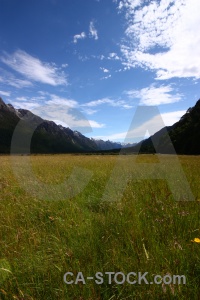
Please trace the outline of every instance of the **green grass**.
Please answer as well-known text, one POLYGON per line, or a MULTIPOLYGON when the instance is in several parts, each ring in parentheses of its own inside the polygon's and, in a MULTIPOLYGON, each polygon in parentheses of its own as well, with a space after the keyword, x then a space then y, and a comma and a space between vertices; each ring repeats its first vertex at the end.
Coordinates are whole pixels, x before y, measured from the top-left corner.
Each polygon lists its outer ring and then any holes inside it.
MULTIPOLYGON (((131 156, 81 155, 38 155, 30 157, 35 176, 44 183, 48 184, 52 189, 52 184, 60 185, 70 174, 75 166, 93 172, 91 179, 85 189, 74 197, 64 197, 62 192, 63 200, 51 201, 39 199, 37 194, 27 192, 22 188, 28 178, 23 178, 23 184, 18 182, 13 172, 11 158, 7 156, 0 156, 0 299, 18 299, 58 300, 71 299, 77 300, 124 299, 199 299, 200 291, 200 244, 191 242, 195 237, 200 237, 200 160, 198 156, 179 156, 180 161, 196 201, 175 201, 165 180, 129 180, 122 198, 118 199, 117 193, 110 201, 102 202, 102 194, 116 164, 120 163, 126 167, 126 161, 130 162, 131 156), (103 285, 98 285, 93 281, 86 281, 86 285, 80 284, 66 285, 63 280, 63 276, 68 270, 76 274, 81 271, 85 277, 92 276, 97 272, 122 272, 126 274, 130 272, 149 272, 147 277, 150 282, 155 274, 163 276, 167 274, 186 276, 186 285, 142 284, 131 285, 127 283, 118 286, 113 280, 109 285, 105 275, 103 285)), ((138 162, 156 162, 156 155, 139 155, 138 162)), ((24 156, 17 156, 18 167, 23 166, 24 156)), ((173 161, 171 156, 165 156, 167 166, 173 161)), ((68 188, 74 190, 73 184, 68 188)))

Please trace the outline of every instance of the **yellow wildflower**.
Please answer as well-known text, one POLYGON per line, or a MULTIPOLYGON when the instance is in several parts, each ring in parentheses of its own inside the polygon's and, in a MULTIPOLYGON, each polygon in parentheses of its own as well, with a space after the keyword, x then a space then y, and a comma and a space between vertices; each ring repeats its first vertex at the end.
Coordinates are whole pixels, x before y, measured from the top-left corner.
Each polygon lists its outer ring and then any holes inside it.
POLYGON ((194 238, 194 240, 190 240, 193 242, 200 243, 200 239, 198 238, 194 238))

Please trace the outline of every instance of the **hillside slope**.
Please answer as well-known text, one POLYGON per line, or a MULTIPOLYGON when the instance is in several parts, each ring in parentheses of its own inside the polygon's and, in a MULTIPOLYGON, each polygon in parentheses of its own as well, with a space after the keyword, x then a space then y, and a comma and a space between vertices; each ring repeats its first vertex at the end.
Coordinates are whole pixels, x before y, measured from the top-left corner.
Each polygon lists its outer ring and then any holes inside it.
MULTIPOLYGON (((160 153, 164 153, 168 154, 173 153, 172 144, 177 154, 188 154, 195 155, 200 154, 200 100, 198 100, 194 107, 188 109, 185 115, 183 115, 179 121, 172 126, 166 127, 157 132, 152 136, 147 139, 142 141, 135 146, 131 148, 132 152, 149 153, 154 153, 155 151, 154 145, 156 146, 156 150, 160 153)), ((130 149, 126 151, 130 151, 130 149)))

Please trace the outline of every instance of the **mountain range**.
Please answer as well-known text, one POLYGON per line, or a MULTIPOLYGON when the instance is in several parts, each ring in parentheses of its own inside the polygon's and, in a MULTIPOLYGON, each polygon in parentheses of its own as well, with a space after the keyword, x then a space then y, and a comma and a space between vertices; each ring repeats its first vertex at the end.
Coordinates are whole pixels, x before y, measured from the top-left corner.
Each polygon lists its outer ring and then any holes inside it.
POLYGON ((93 140, 96 144, 98 148, 98 150, 103 150, 101 151, 107 150, 120 149, 124 148, 128 148, 136 145, 138 143, 127 143, 113 142, 109 140, 105 141, 101 139, 97 139, 91 138, 91 140, 93 140))
POLYGON ((123 151, 123 153, 153 153, 157 152, 162 153, 174 153, 174 148, 177 154, 200 154, 200 100, 198 100, 195 106, 188 109, 178 122, 171 126, 165 127, 150 137, 136 144, 125 144, 108 141, 98 140, 87 138, 78 131, 74 131, 61 125, 58 125, 52 121, 45 120, 28 110, 22 109, 16 109, 10 104, 6 104, 0 97, 0 153, 10 153, 14 133, 15 140, 14 151, 12 146, 12 151, 19 153, 77 153, 107 151, 114 150, 118 152, 123 151), (27 149, 27 140, 31 140, 29 149, 27 149), (15 131, 17 125, 17 133, 15 131))
POLYGON ((10 104, 5 104, 3 100, 0 97, 0 153, 10 153, 11 142, 14 131, 20 120, 20 126, 18 126, 18 136, 19 138, 16 142, 15 148, 15 152, 23 153, 27 151, 26 141, 31 135, 32 137, 30 151, 32 153, 68 153, 94 151, 98 150, 95 142, 76 131, 72 131, 70 128, 66 128, 60 125, 55 124, 53 121, 44 120, 38 116, 27 110, 23 109, 16 109, 10 104))
POLYGON ((0 97, 0 153, 9 153, 11 148, 11 143, 14 131, 18 123, 18 131, 13 151, 19 153, 70 153, 93 152, 104 150, 120 149, 125 146, 115 142, 91 139, 86 137, 79 132, 59 125, 52 121, 45 120, 28 110, 22 109, 16 109, 10 104, 6 104, 0 97), (26 141, 32 136, 31 145, 30 149, 27 149, 26 141), (34 132, 33 137, 32 132, 34 132))

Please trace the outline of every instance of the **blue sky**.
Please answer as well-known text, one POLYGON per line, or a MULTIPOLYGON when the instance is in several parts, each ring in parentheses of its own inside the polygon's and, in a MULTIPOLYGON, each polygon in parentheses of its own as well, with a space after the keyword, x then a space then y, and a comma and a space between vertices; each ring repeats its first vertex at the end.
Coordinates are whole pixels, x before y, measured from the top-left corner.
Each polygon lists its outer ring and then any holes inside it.
MULTIPOLYGON (((42 0, 0 0, 0 95, 7 103, 11 103, 17 108, 26 108, 44 117, 78 130, 90 137, 101 138, 105 140, 124 141, 136 109, 138 105, 157 105, 166 125, 171 125, 181 117, 189 107, 193 106, 200 97, 200 0, 159 0, 155 1, 143 0, 42 0)), ((137 124, 143 134, 138 134, 138 129, 132 132, 132 141, 138 141, 146 130, 146 124, 137 124)), ((159 129, 159 123, 155 130, 159 129)))

